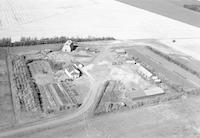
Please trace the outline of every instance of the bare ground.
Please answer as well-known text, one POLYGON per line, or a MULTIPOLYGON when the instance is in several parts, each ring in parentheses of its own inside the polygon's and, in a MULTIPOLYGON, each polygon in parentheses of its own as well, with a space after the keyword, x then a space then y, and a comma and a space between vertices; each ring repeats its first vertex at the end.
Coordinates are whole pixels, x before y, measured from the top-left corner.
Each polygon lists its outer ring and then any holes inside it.
POLYGON ((80 137, 85 138, 117 138, 125 137, 127 138, 131 137, 144 138, 178 138, 196 138, 200 137, 199 131, 200 123, 199 114, 200 116, 200 110, 197 108, 200 106, 200 102, 199 97, 194 98, 183 99, 163 104, 141 108, 137 110, 133 110, 120 113, 112 113, 92 118, 93 119, 87 119, 77 124, 73 124, 69 126, 64 126, 52 129, 27 136, 23 137, 34 138, 41 137, 45 138, 62 137, 76 138, 80 137))

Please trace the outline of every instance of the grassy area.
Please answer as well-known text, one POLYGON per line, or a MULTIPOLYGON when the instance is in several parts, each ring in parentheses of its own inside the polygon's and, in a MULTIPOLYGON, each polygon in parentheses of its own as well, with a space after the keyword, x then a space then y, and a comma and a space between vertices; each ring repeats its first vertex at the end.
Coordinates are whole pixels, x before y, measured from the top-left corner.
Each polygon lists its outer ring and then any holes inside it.
POLYGON ((188 66, 185 64, 181 62, 180 62, 177 60, 173 58, 172 58, 168 55, 164 53, 149 46, 147 46, 147 49, 162 57, 170 62, 171 62, 177 65, 178 66, 179 66, 185 70, 198 77, 199 79, 200 77, 200 76, 199 72, 195 70, 189 66, 188 66))
POLYGON ((63 44, 61 43, 59 44, 51 44, 35 45, 26 47, 22 46, 15 47, 11 47, 9 52, 12 54, 17 54, 15 55, 30 53, 35 53, 41 50, 47 49, 56 50, 60 50, 62 48, 63 44))
POLYGON ((12 97, 9 83, 7 67, 6 62, 6 50, 2 48, 0 48, 0 127, 7 126, 8 126, 12 125, 15 121, 14 111, 12 101, 12 97))

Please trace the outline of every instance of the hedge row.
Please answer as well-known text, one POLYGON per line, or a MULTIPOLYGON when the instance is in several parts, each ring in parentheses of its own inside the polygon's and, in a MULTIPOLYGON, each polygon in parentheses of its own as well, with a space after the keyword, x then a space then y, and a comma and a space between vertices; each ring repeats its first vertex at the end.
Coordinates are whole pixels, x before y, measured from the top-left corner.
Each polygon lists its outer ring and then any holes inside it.
POLYGON ((91 37, 83 38, 75 37, 77 38, 73 37, 67 37, 61 36, 61 37, 45 38, 37 39, 39 38, 23 37, 19 40, 21 41, 12 42, 11 39, 12 38, 4 38, 0 39, 0 47, 4 47, 11 46, 11 47, 18 46, 30 46, 34 45, 49 44, 63 43, 70 39, 70 40, 78 42, 90 41, 105 40, 116 40, 112 37, 91 37))
POLYGON ((199 78, 200 78, 200 73, 196 71, 184 64, 183 64, 175 59, 174 59, 171 57, 167 55, 162 52, 155 49, 149 46, 147 46, 147 48, 156 54, 157 54, 169 61, 179 66, 185 70, 191 73, 199 78))

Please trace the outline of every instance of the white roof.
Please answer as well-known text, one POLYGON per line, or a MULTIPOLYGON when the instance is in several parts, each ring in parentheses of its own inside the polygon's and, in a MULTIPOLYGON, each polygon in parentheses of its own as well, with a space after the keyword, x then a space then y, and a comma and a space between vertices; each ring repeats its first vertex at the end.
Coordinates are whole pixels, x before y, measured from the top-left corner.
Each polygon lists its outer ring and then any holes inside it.
POLYGON ((159 87, 154 87, 150 88, 146 90, 144 90, 144 93, 149 96, 152 95, 160 94, 164 93, 163 89, 162 89, 159 87))
POLYGON ((153 74, 143 67, 141 66, 137 69, 148 77, 151 77, 153 74))
POLYGON ((122 48, 114 50, 118 53, 125 53, 126 52, 125 49, 120 49, 122 48))

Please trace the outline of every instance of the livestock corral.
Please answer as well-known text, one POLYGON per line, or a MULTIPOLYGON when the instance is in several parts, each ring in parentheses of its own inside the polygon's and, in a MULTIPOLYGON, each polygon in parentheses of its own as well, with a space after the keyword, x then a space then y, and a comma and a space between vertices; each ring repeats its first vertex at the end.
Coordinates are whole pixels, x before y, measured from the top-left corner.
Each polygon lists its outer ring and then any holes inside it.
POLYGON ((79 107, 82 103, 81 99, 80 98, 80 94, 74 89, 72 88, 75 86, 71 86, 68 82, 62 82, 58 84, 54 83, 50 84, 47 84, 43 86, 40 85, 39 88, 41 92, 42 103, 42 107, 44 112, 48 113, 65 109, 71 109, 79 107))

